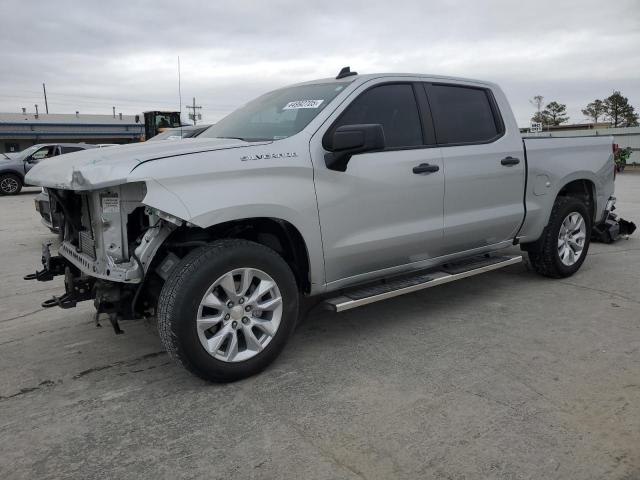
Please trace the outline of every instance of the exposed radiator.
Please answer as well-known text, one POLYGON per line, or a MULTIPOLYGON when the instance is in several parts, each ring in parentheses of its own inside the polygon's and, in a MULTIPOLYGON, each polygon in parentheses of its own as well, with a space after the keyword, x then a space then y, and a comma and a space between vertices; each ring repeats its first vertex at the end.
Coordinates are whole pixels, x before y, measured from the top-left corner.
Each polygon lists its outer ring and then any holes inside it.
POLYGON ((80 251, 90 256, 95 260, 96 259, 95 242, 90 231, 79 231, 79 243, 80 251))

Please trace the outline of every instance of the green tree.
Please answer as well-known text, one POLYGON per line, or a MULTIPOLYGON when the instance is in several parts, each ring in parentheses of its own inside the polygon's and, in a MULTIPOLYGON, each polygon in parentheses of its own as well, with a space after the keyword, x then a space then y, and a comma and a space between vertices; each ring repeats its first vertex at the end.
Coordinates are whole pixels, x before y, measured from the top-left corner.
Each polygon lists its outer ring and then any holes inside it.
POLYGON ((588 104, 582 111, 583 114, 593 120, 593 123, 598 123, 598 119, 603 116, 606 112, 605 104, 601 99, 597 99, 588 104))
POLYGON ((543 112, 536 112, 531 119, 532 123, 533 122, 541 123, 543 126, 547 126, 550 124, 549 121, 549 117, 545 116, 543 112))
POLYGON ((531 123, 532 122, 542 123, 543 125, 547 125, 546 119, 542 113, 542 108, 544 97, 541 95, 537 95, 532 98, 528 101, 536 108, 536 112, 531 119, 531 123))
POLYGON ((613 127, 620 127, 637 126, 639 117, 633 106, 629 104, 628 98, 623 96, 620 91, 614 91, 611 95, 604 100, 605 113, 613 127))
POLYGON ((546 118, 547 122, 546 124, 552 126, 557 126, 568 121, 569 118, 566 114, 566 104, 560 104, 555 101, 553 101, 546 105, 545 109, 540 113, 546 118))

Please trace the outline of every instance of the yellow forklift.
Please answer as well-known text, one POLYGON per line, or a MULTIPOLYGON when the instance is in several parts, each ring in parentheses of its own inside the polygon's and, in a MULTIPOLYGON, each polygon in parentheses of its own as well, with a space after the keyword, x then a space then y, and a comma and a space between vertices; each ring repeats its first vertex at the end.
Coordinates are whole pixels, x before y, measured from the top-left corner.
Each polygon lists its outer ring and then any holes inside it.
POLYGON ((144 118, 145 136, 145 140, 148 140, 163 131, 170 128, 174 128, 182 126, 180 115, 180 112, 174 111, 148 111, 143 113, 144 118))

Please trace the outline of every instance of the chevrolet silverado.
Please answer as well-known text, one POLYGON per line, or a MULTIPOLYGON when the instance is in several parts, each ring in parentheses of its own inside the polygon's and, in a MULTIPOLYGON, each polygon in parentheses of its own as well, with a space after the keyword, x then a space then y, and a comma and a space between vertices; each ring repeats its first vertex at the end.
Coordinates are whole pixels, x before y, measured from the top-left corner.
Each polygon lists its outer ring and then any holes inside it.
POLYGON ((519 244, 537 273, 553 278, 566 277, 578 271, 587 255, 591 225, 600 219, 613 199, 614 169, 611 137, 575 138, 522 138, 503 90, 491 82, 420 74, 356 74, 345 67, 337 77, 303 83, 275 90, 251 101, 188 142, 154 142, 78 152, 37 164, 27 175, 27 182, 47 189, 53 210, 62 220, 57 256, 44 244, 42 253, 43 269, 25 277, 45 281, 64 274, 65 293, 45 301, 44 306, 74 307, 78 301, 94 300, 97 316, 106 314, 119 334, 119 320, 157 317, 160 339, 171 356, 193 373, 211 381, 230 381, 257 373, 275 359, 294 330, 303 297, 319 296, 325 305, 337 312, 521 262, 521 255, 506 255, 502 250, 519 244))

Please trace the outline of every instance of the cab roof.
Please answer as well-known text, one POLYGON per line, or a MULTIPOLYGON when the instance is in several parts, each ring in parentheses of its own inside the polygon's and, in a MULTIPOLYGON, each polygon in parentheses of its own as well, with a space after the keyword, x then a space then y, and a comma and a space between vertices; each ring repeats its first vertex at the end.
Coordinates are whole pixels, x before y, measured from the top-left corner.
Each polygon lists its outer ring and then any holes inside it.
POLYGON ((411 73, 403 72, 405 73, 379 73, 359 74, 351 75, 341 78, 330 77, 297 83, 289 86, 311 85, 314 84, 327 83, 348 84, 356 82, 360 84, 369 80, 383 78, 387 77, 391 78, 406 77, 416 77, 434 81, 451 81, 475 84, 481 84, 490 87, 496 86, 494 83, 483 80, 461 77, 429 74, 411 73))

